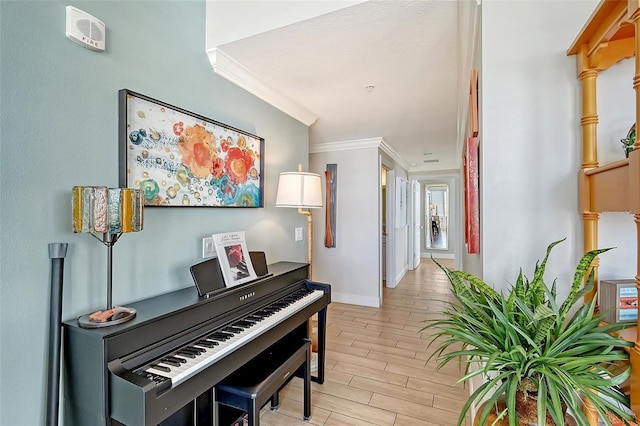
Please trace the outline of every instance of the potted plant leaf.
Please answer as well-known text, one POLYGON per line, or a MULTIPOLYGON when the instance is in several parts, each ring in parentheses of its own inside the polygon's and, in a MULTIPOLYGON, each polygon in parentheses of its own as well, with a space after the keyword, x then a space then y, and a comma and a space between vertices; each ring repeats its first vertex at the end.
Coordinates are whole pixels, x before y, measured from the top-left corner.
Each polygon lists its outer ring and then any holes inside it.
POLYGON ((495 290, 476 276, 444 267, 434 260, 448 277, 454 299, 446 303, 447 309, 436 318, 428 319, 423 331, 429 331, 439 369, 454 359, 461 362, 465 373, 460 382, 480 376, 485 380, 469 397, 460 414, 458 425, 462 424, 472 405, 479 406, 475 424, 485 425, 488 418, 510 424, 565 425, 567 409, 575 422, 580 425, 589 424, 583 410, 583 401, 589 401, 605 424, 610 424, 608 414, 629 423, 635 419, 628 409, 629 401, 619 386, 631 375, 626 349, 634 345, 620 338, 618 334, 628 323, 605 324, 596 310, 596 300, 574 307, 593 286, 593 274, 584 282, 584 276, 594 258, 609 249, 589 251, 578 263, 568 296, 562 303, 557 300, 557 282, 547 287, 543 277, 550 252, 561 240, 549 244, 543 261, 536 264, 533 279, 529 280, 520 272, 514 285, 504 294, 495 290))

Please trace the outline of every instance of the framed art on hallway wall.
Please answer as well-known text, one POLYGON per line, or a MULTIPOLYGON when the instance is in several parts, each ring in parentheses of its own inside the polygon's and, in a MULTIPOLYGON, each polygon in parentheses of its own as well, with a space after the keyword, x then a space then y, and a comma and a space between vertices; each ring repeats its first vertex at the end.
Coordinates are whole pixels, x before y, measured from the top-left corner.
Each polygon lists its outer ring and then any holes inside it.
POLYGON ((466 143, 463 168, 464 172, 465 232, 465 242, 467 246, 467 252, 470 254, 477 254, 480 252, 479 247, 480 234, 479 213, 479 177, 478 154, 479 147, 477 138, 473 137, 468 137, 466 143))
POLYGON ((476 69, 472 69, 471 74, 470 84, 469 103, 469 121, 470 133, 472 137, 477 137, 479 132, 478 103, 478 77, 476 69))
POLYGON ((145 206, 193 207, 263 207, 264 139, 208 118, 123 88, 119 93, 119 174, 120 186, 143 190, 145 206))
POLYGON ((408 181, 400 177, 396 177, 396 192, 395 196, 396 200, 396 230, 407 226, 407 211, 408 189, 408 181))
POLYGON ((464 202, 465 224, 465 242, 468 254, 478 254, 480 251, 479 247, 480 239, 479 204, 479 145, 478 141, 479 127, 479 118, 478 79, 478 74, 476 69, 472 69, 471 74, 469 90, 469 136, 466 141, 463 164, 464 182, 464 202))

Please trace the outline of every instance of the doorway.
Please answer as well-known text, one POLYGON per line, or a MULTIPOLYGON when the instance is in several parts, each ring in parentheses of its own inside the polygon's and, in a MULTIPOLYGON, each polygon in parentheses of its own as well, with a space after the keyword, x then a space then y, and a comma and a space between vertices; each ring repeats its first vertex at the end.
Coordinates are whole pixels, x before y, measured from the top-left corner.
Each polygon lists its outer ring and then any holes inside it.
POLYGON ((449 230, 449 188, 448 184, 431 184, 425 186, 425 221, 424 225, 425 235, 425 247, 429 250, 448 250, 449 246, 448 238, 449 230))

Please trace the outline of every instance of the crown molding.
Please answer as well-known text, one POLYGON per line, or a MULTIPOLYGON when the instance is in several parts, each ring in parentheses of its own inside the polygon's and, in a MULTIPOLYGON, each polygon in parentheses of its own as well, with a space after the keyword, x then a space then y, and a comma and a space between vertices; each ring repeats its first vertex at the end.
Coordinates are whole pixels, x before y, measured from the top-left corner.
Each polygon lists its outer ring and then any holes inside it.
POLYGON ((410 167, 408 163, 381 137, 369 138, 336 142, 313 144, 309 145, 309 154, 318 153, 372 148, 377 148, 381 150, 395 161, 403 168, 408 171, 410 167))
POLYGON ((368 138, 366 139, 351 140, 336 142, 331 142, 314 144, 310 144, 309 149, 309 153, 314 153, 329 152, 351 150, 371 148, 378 148, 382 142, 382 138, 368 138))
POLYGON ((312 125, 319 117, 301 105, 277 91, 258 78, 255 74, 217 47, 205 50, 215 73, 228 80, 271 105, 289 115, 299 121, 308 126, 312 125))
POLYGON ((408 172, 410 168, 410 164, 402 158, 398 152, 389 145, 388 145, 384 139, 382 139, 380 148, 388 155, 398 164, 408 172))
POLYGON ((446 169, 442 170, 418 171, 409 171, 409 179, 420 180, 449 179, 456 180, 460 178, 462 173, 461 169, 446 169))

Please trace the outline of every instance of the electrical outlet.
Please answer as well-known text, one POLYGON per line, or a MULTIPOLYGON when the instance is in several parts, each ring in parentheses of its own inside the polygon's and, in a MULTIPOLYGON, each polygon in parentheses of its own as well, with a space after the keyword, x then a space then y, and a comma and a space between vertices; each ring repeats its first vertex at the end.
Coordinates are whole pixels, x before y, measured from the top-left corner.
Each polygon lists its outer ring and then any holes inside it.
POLYGON ((205 237, 202 241, 202 256, 203 258, 207 258, 216 256, 216 253, 214 241, 213 237, 205 237))
POLYGON ((302 227, 298 227, 296 228, 295 229, 295 241, 302 241, 303 239, 303 229, 302 227))

